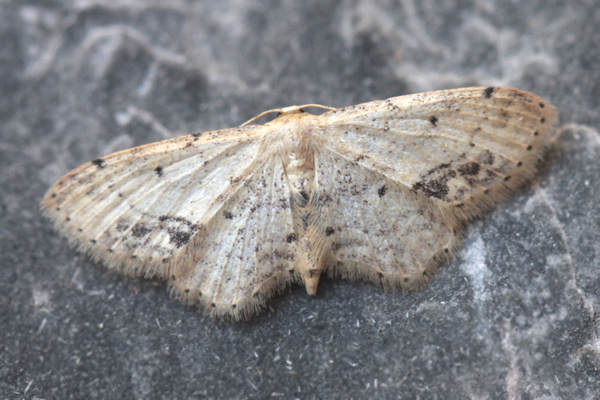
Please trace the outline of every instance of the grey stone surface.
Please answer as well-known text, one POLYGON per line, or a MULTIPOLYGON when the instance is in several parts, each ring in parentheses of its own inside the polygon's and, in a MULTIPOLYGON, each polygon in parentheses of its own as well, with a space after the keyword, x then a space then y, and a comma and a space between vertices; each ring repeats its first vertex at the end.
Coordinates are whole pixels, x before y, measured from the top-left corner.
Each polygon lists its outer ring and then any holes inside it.
POLYGON ((595 1, 443 1, 252 2, 246 1, 193 2, 179 1, 23 1, 0 1, 0 398, 62 399, 127 398, 299 398, 592 399, 600 397, 600 356, 599 325, 595 311, 600 307, 600 113, 600 8, 595 1), (41 216, 37 205, 47 187, 71 168, 108 152, 189 132, 234 126, 268 108, 313 102, 337 106, 431 89, 466 86, 474 84, 511 86, 533 91, 554 103, 560 109, 560 135, 536 182, 471 226, 462 249, 422 292, 386 292, 371 284, 323 280, 317 298, 310 298, 297 286, 271 302, 269 311, 246 323, 216 322, 168 298, 164 283, 130 280, 109 272, 70 249, 41 216))

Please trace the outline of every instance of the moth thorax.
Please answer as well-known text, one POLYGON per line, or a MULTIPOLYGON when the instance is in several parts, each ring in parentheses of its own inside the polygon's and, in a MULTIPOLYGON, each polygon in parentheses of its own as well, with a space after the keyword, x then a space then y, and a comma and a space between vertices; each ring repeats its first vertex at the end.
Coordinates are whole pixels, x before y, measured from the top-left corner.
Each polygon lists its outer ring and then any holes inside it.
POLYGON ((308 201, 309 198, 313 191, 315 174, 314 165, 314 159, 311 155, 304 152, 293 152, 289 154, 289 161, 286 170, 288 181, 291 187, 291 191, 297 193, 302 197, 304 201, 308 201))

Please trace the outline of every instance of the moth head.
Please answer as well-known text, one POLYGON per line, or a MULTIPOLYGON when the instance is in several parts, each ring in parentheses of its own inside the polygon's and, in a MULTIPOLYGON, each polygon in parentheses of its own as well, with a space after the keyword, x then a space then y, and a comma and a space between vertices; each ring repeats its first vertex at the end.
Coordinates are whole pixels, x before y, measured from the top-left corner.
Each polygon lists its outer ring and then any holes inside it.
POLYGON ((306 104, 304 105, 294 105, 281 108, 273 109, 265 111, 259 114, 242 124, 241 126, 245 126, 261 118, 266 115, 275 113, 277 115, 275 119, 299 114, 304 112, 304 109, 309 108, 317 108, 332 111, 336 108, 317 104, 306 104))

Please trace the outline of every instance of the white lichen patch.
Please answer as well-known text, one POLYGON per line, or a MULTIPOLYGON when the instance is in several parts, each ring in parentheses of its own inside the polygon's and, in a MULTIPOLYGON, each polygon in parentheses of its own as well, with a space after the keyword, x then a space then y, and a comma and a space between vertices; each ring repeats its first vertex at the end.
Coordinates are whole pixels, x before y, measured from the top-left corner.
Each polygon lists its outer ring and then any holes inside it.
POLYGON ((465 253, 464 260, 461 266, 462 271, 469 276, 473 290, 474 299, 478 306, 482 306, 480 304, 488 299, 488 292, 486 286, 486 281, 491 277, 491 273, 486 264, 486 249, 485 244, 482 238, 478 237, 467 250, 465 253))

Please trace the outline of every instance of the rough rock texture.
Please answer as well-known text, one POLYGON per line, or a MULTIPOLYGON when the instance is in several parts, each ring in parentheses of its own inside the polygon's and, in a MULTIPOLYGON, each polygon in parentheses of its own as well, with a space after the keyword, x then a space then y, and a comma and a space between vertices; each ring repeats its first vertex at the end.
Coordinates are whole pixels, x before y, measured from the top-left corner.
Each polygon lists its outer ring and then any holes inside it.
POLYGON ((600 30, 600 9, 593 1, 557 2, 419 1, 275 2, 222 1, 218 2, 46 1, 0 1, 0 331, 0 398, 449 398, 563 398, 594 399, 600 392, 600 326, 595 312, 600 308, 600 113, 600 30), (108 152, 180 134, 237 125, 265 109, 312 102, 336 106, 431 89, 467 86, 475 84, 511 86, 529 90, 549 100, 560 109, 560 135, 535 183, 471 226, 465 244, 454 260, 442 269, 424 291, 387 293, 370 284, 323 280, 316 298, 308 298, 301 287, 271 301, 271 310, 246 323, 216 322, 168 298, 164 283, 124 279, 71 250, 40 214, 37 203, 49 185, 69 169, 108 152))

